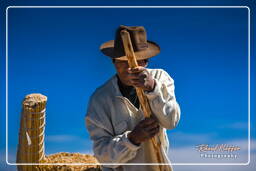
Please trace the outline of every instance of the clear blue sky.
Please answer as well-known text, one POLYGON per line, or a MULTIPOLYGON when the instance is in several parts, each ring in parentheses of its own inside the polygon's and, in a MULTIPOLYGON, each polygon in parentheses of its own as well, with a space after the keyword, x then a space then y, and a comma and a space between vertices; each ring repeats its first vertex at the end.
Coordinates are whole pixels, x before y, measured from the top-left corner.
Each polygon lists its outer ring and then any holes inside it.
MULTIPOLYGON (((187 146, 193 147, 198 144, 207 143, 213 144, 239 140, 246 140, 247 136, 248 108, 248 10, 244 8, 228 9, 194 9, 182 8, 160 9, 115 9, 111 8, 103 9, 41 9, 37 8, 31 9, 26 8, 18 9, 11 8, 8 12, 9 16, 8 43, 9 78, 8 89, 9 144, 10 153, 15 155, 18 136, 21 102, 25 95, 32 93, 42 93, 48 97, 46 135, 46 154, 63 151, 72 152, 82 152, 91 151, 91 142, 84 124, 84 118, 86 111, 88 100, 93 91, 111 77, 116 72, 109 58, 100 53, 99 46, 103 43, 114 38, 114 31, 120 24, 129 25, 142 25, 147 29, 148 39, 157 42, 161 48, 161 53, 150 60, 149 68, 164 68, 175 80, 176 96, 181 108, 181 119, 178 127, 168 133, 173 148, 187 146), (208 139, 200 139, 200 135, 211 135, 208 139), (189 139, 198 135, 198 139, 189 139)), ((4 124, 2 119, 0 128, 4 130, 4 124)), ((1 84, 5 83, 5 79, 1 79, 1 84)), ((1 116, 5 111, 1 107, 1 116)), ((1 139, 1 148, 5 147, 1 139)), ((0 67, 5 67, 2 62, 0 67)), ((4 93, 4 87, 0 91, 4 93)), ((11 158, 9 162, 15 162, 11 158)), ((5 75, 1 72, 1 77, 5 75)))

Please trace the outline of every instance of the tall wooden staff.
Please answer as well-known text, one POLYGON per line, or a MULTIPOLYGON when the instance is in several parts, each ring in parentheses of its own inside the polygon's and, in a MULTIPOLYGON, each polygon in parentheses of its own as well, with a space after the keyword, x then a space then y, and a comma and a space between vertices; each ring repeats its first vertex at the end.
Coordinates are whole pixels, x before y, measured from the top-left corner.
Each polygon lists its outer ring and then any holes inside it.
MULTIPOLYGON (((128 31, 124 30, 122 30, 121 33, 121 35, 123 43, 126 56, 128 60, 129 67, 132 68, 138 67, 137 61, 136 58, 131 41, 130 35, 128 31)), ((152 113, 150 107, 148 100, 144 93, 144 90, 141 88, 135 87, 136 91, 138 97, 145 117, 150 117, 152 113)), ((157 142, 156 136, 152 138, 150 140, 153 144, 155 151, 157 157, 158 163, 164 163, 164 160, 161 151, 161 144, 157 142)), ((171 169, 169 166, 159 165, 159 167, 160 171, 171 171, 171 169)))

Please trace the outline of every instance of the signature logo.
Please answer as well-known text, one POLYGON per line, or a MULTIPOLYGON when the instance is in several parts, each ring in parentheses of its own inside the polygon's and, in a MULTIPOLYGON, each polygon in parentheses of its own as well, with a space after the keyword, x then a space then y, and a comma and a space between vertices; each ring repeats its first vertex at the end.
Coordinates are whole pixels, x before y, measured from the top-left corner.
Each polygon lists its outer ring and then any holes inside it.
POLYGON ((233 153, 234 152, 239 151, 241 148, 238 146, 231 145, 225 144, 218 144, 214 145, 204 144, 200 144, 195 147, 198 152, 200 152, 200 157, 207 158, 238 158, 238 155, 233 153))
POLYGON ((218 152, 216 151, 221 152, 232 152, 240 150, 241 148, 238 146, 223 144, 219 145, 221 144, 212 145, 206 144, 201 144, 197 146, 196 147, 197 151, 202 152, 218 152))

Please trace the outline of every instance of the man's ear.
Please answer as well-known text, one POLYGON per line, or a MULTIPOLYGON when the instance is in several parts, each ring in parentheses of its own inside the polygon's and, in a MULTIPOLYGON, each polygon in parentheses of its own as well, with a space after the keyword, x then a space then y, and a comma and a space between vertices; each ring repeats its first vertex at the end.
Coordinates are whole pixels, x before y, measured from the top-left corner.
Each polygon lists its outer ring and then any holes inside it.
POLYGON ((145 68, 148 66, 149 60, 147 59, 145 59, 145 65, 146 63, 145 68))

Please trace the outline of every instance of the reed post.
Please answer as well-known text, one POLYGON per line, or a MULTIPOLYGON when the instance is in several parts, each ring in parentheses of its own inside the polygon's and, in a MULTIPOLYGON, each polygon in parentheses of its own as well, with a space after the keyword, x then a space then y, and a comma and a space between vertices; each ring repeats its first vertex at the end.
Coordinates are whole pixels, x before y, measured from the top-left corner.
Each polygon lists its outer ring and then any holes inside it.
MULTIPOLYGON (((23 101, 22 106, 19 135, 19 141, 17 155, 17 163, 39 163, 45 159, 44 137, 45 127, 45 113, 46 107, 47 97, 41 94, 28 94, 23 101)), ((19 165, 18 168, 19 171, 32 171, 36 170, 36 165, 19 165)))

